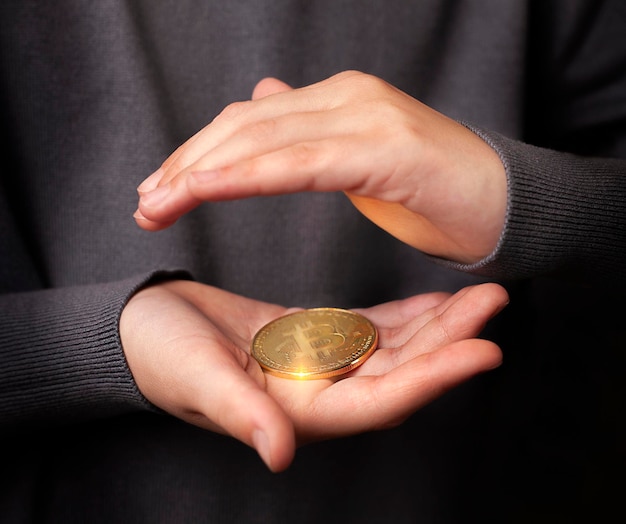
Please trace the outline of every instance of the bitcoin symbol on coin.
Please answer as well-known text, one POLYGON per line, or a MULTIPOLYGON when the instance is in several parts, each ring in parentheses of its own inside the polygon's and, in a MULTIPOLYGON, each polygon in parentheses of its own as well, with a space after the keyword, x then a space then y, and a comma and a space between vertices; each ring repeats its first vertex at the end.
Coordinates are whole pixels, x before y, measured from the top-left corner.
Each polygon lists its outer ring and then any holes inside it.
POLYGON ((309 321, 305 324, 295 324, 290 330, 283 332, 284 342, 276 348, 278 353, 287 353, 286 357, 290 360, 294 360, 293 356, 294 352, 298 358, 309 358, 324 361, 331 357, 333 349, 339 347, 345 343, 346 337, 337 331, 335 327, 329 324, 315 326, 309 321))
POLYGON ((337 308, 313 308, 286 315, 268 323, 257 332, 252 340, 251 351, 253 356, 267 372, 284 377, 308 379, 330 377, 345 373, 361 364, 376 348, 378 337, 376 329, 368 319, 357 313, 337 308))

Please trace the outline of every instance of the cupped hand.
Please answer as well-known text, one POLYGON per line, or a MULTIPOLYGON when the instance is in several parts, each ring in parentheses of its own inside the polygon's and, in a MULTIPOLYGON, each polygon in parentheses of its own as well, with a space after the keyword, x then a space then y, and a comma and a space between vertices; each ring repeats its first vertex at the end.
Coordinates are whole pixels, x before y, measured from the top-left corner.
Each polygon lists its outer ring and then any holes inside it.
POLYGON ((360 211, 397 238, 429 254, 467 263, 475 262, 492 252, 502 231, 506 205, 506 178, 500 158, 482 139, 464 126, 425 105, 380 79, 360 72, 348 71, 306 87, 294 89, 275 79, 265 79, 256 86, 252 100, 231 104, 208 125, 173 152, 160 168, 139 186, 139 206, 134 218, 146 230, 158 230, 172 225, 179 217, 203 202, 310 191, 343 191, 360 211))
POLYGON ((138 292, 123 310, 120 326, 120 335, 129 366, 140 391, 156 406, 185 421, 207 429, 232 436, 255 448, 271 470, 279 471, 289 467, 298 445, 396 426, 421 407, 458 384, 499 365, 502 357, 500 349, 492 342, 476 338, 486 322, 504 307, 508 300, 507 292, 498 284, 485 284, 466 288, 454 294, 430 293, 359 310, 377 326, 379 333, 378 349, 364 364, 338 379, 294 380, 264 373, 250 354, 250 343, 255 332, 270 320, 294 310, 250 299, 195 282, 174 281, 151 286, 138 292))

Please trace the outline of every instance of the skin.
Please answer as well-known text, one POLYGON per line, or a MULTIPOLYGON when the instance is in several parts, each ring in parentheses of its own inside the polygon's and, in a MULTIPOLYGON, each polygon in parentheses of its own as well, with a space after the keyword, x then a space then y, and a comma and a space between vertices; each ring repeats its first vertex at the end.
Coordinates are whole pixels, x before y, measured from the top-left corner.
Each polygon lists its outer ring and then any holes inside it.
MULTIPOLYGON (((364 215, 399 239, 424 252, 465 263, 476 262, 493 252, 503 227, 507 197, 505 171, 496 153, 474 133, 376 77, 350 70, 298 90, 274 78, 264 79, 255 87, 251 101, 232 103, 208 125, 173 152, 158 170, 139 185, 139 205, 134 217, 139 226, 151 232, 172 226, 178 218, 204 202, 309 191, 343 191, 364 215)), ((248 353, 253 334, 268 321, 294 310, 252 300, 195 282, 177 281, 150 286, 133 296, 122 313, 120 329, 122 343, 136 383, 147 399, 171 414, 203 428, 232 436, 255 448, 272 472, 288 468, 300 444, 397 426, 411 414, 455 386, 501 364, 501 349, 492 342, 476 338, 486 323, 508 303, 507 291, 495 283, 462 289, 455 294, 430 293, 361 310, 379 329, 379 349, 361 366, 338 379, 299 381, 266 375, 248 353)))
POLYGON ((379 347, 363 365, 338 378, 301 381, 265 374, 250 354, 250 342, 254 333, 270 320, 295 310, 250 299, 199 283, 188 281, 171 281, 143 289, 134 296, 123 310, 120 323, 120 335, 129 366, 140 391, 155 405, 181 419, 205 429, 232 436, 255 448, 272 472, 284 470, 292 462, 297 447, 306 443, 395 427, 417 410, 462 382, 500 365, 502 356, 499 346, 489 341, 475 338, 487 322, 508 303, 508 295, 500 285, 488 283, 463 289, 455 294, 431 293, 357 310, 369 318, 379 330, 379 347))
POLYGON ((265 79, 256 86, 252 100, 231 104, 208 125, 187 141, 168 157, 161 167, 139 186, 140 201, 135 218, 140 227, 152 231, 167 228, 185 213, 204 202, 308 191, 344 191, 361 212, 392 235, 426 253, 464 263, 476 262, 493 252, 502 230, 506 211, 507 191, 504 167, 496 153, 475 133, 376 77, 349 70, 307 87, 295 90, 277 79, 265 79))

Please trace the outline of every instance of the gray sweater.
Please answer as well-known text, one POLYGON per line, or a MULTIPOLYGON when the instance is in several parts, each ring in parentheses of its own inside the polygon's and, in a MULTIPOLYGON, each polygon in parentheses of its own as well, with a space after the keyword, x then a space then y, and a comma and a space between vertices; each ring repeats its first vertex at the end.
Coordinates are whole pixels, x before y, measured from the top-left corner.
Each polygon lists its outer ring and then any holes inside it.
POLYGON ((625 515, 620 499, 625 482, 612 480, 624 461, 624 313, 626 220, 626 10, 622 1, 433 0, 211 1, 13 1, 0 5, 0 108, 2 165, 0 175, 0 363, 1 522, 258 523, 324 522, 419 523, 577 521, 589 514, 598 520, 605 509, 625 515), (360 307, 431 290, 453 290, 486 279, 505 284, 512 304, 483 333, 503 347, 505 365, 454 390, 395 429, 301 448, 286 473, 270 474, 253 451, 234 440, 194 428, 158 411, 140 394, 127 367, 117 331, 122 306, 138 288, 160 278, 191 278, 251 297, 285 305, 360 307), (162 233, 140 231, 131 216, 137 205, 136 187, 180 143, 206 124, 228 103, 248 98, 257 80, 272 75, 300 87, 349 68, 371 72, 473 129, 497 150, 507 169, 509 193, 506 227, 497 249, 479 264, 464 266, 428 257, 394 239, 363 218, 342 194, 303 194, 202 205, 162 233))

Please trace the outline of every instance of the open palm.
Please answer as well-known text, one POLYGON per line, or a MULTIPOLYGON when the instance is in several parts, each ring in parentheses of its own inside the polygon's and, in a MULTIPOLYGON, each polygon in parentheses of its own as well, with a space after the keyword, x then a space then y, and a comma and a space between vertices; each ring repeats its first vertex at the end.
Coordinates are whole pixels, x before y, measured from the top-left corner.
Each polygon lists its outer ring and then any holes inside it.
POLYGON ((278 471, 289 467, 298 444, 392 427, 399 424, 411 414, 449 389, 477 374, 498 366, 501 360, 501 350, 491 342, 475 338, 488 320, 507 304, 507 292, 497 284, 485 284, 466 288, 455 294, 430 293, 359 310, 375 324, 379 332, 378 349, 364 364, 340 378, 300 381, 265 374, 249 352, 250 342, 255 332, 268 321, 295 310, 254 300, 191 281, 173 281, 146 288, 134 296, 123 311, 120 327, 122 342, 131 370, 140 390, 152 403, 171 414, 198 426, 232 436, 254 447, 272 470, 278 471))

